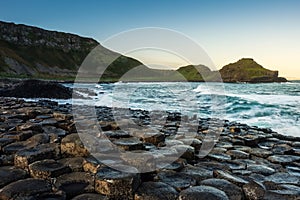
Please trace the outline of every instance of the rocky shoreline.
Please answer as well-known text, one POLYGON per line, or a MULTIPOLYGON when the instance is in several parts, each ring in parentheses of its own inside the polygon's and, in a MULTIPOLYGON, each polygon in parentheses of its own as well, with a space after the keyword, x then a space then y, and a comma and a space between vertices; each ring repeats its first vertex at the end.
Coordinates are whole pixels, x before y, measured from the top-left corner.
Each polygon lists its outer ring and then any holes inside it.
MULTIPOLYGON (((158 169, 152 172, 134 174, 117 171, 96 160, 84 146, 77 133, 72 114, 72 106, 68 104, 60 105, 51 101, 27 102, 20 99, 0 97, 0 200, 70 199, 79 200, 84 199, 97 200, 101 199, 168 200, 189 200, 200 199, 211 200, 300 199, 300 138, 281 135, 269 129, 263 129, 233 122, 222 121, 222 126, 214 127, 221 131, 220 137, 212 151, 204 159, 197 156, 205 137, 214 124, 221 124, 219 119, 192 119, 198 121, 197 134, 192 138, 187 135, 178 133, 182 116, 178 113, 169 113, 166 123, 160 133, 147 138, 134 136, 123 130, 114 122, 111 108, 103 107, 97 107, 98 119, 100 126, 110 140, 120 148, 126 151, 146 151, 153 152, 167 145, 176 150, 185 147, 185 151, 179 159, 162 169, 158 169)), ((150 122, 147 111, 136 110, 131 112, 131 117, 138 123, 145 125, 150 122)), ((143 162, 138 159, 134 162, 143 162)))

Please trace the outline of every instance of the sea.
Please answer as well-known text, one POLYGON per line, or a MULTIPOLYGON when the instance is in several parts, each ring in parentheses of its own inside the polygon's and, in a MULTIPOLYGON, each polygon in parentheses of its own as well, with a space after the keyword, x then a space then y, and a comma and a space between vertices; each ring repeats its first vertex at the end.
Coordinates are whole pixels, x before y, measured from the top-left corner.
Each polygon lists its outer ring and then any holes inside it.
POLYGON ((167 82, 130 82, 132 83, 119 82, 106 84, 64 84, 65 86, 74 88, 74 91, 88 98, 80 99, 75 101, 69 100, 55 100, 61 103, 76 103, 74 104, 115 107, 146 110, 151 112, 157 110, 163 111, 180 112, 186 115, 202 118, 215 118, 224 119, 259 127, 268 128, 285 135, 300 136, 300 82, 295 81, 284 83, 265 83, 261 84, 233 83, 167 82))

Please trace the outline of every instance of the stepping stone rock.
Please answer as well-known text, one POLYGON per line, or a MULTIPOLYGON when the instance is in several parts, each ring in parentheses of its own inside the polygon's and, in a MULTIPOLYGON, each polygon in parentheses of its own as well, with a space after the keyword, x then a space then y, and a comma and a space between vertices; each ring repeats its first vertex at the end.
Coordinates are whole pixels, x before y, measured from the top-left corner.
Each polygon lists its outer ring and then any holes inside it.
POLYGON ((228 196, 222 191, 216 188, 209 186, 195 186, 182 191, 179 196, 179 200, 229 200, 228 196))
POLYGON ((33 135, 32 131, 28 130, 29 131, 15 131, 6 133, 1 136, 4 138, 9 138, 19 141, 23 141, 29 138, 33 135))
POLYGON ((142 150, 143 148, 143 143, 137 138, 132 137, 130 138, 124 138, 118 139, 113 141, 113 143, 123 150, 127 151, 138 150, 142 150))
POLYGON ((70 198, 78 195, 84 193, 94 192, 94 177, 88 173, 84 172, 73 172, 71 173, 62 175, 58 177, 57 178, 54 184, 55 188, 59 190, 61 190, 65 192, 68 199, 70 198))
POLYGON ((265 195, 266 189, 264 185, 259 182, 253 181, 251 181, 243 186, 243 190, 246 197, 246 199, 251 200, 258 200, 263 199, 264 195, 265 195))
POLYGON ((180 191, 189 187, 196 185, 196 180, 192 177, 182 173, 178 173, 173 171, 164 171, 166 172, 161 172, 157 174, 157 176, 160 181, 165 183, 171 186, 177 190, 180 191))
POLYGON ((1 152, 3 147, 14 142, 16 140, 9 138, 0 138, 0 152, 1 152))
POLYGON ((36 133, 40 133, 43 132, 42 126, 40 124, 28 122, 26 123, 16 127, 16 130, 19 131, 23 131, 30 130, 36 133))
POLYGON ((19 142, 15 142, 7 145, 3 147, 2 151, 6 154, 14 154, 19 151, 22 150, 33 147, 33 145, 27 141, 23 141, 19 142))
POLYGON ((64 158, 57 161, 63 164, 63 165, 68 166, 71 170, 71 171, 75 172, 79 172, 83 171, 83 164, 85 160, 83 157, 76 157, 72 158, 64 158))
POLYGON ((53 126, 43 126, 44 133, 51 134, 56 134, 58 136, 62 137, 66 135, 66 131, 60 128, 57 128, 53 126))
POLYGON ((144 133, 141 137, 142 141, 146 143, 151 143, 156 146, 161 143, 165 141, 165 135, 161 133, 157 132, 159 133, 155 133, 156 132, 152 133, 144 133))
POLYGON ((16 167, 10 166, 6 166, 4 167, 0 167, 0 188, 1 188, 10 183, 18 180, 26 178, 28 174, 27 173, 25 170, 14 168, 16 167))
POLYGON ((39 144, 45 144, 50 142, 50 138, 49 135, 45 134, 37 134, 33 136, 26 140, 30 143, 39 144))
POLYGON ((219 170, 215 170, 214 172, 213 170, 213 174, 215 178, 224 179, 229 181, 236 185, 241 186, 239 187, 243 186, 243 185, 248 183, 249 182, 237 176, 229 174, 229 173, 219 170))
POLYGON ((237 159, 245 159, 249 158, 249 154, 245 152, 238 150, 230 150, 226 152, 228 153, 227 154, 231 156, 232 158, 237 159))
POLYGON ((50 178, 59 176, 70 171, 70 168, 54 160, 43 160, 41 161, 37 161, 29 165, 29 167, 30 175, 34 178, 39 178, 48 179, 50 178))
POLYGON ((209 153, 207 156, 207 157, 220 162, 223 162, 231 160, 231 156, 223 153, 209 153))
POLYGON ((176 145, 172 147, 174 149, 179 153, 180 157, 187 160, 187 161, 191 161, 195 159, 195 151, 194 147, 187 145, 176 145))
POLYGON ((22 180, 21 180, 11 183, 0 190, 0 199, 3 200, 10 200, 17 199, 15 200, 29 199, 33 199, 29 197, 31 197, 35 195, 40 194, 51 191, 51 184, 44 180, 40 179, 35 179, 30 178, 22 180))
POLYGON ((140 179, 139 174, 135 173, 128 173, 122 172, 108 167, 104 167, 100 169, 99 170, 95 177, 95 191, 101 194, 106 195, 113 199, 132 199, 134 194, 140 183, 140 179))
POLYGON ((53 159, 58 157, 59 153, 59 149, 57 144, 43 144, 34 148, 22 150, 23 151, 19 151, 15 154, 14 163, 16 167, 24 168, 24 169, 28 167, 28 165, 36 161, 46 159, 53 159))
POLYGON ((281 164, 285 165, 284 164, 294 163, 292 162, 300 161, 300 156, 284 155, 272 155, 274 156, 269 156, 267 159, 271 162, 281 164))
POLYGON ((249 165, 247 166, 247 170, 248 170, 255 173, 261 174, 266 176, 274 174, 276 172, 273 168, 263 165, 249 165))
POLYGON ((271 152, 271 151, 259 148, 253 148, 250 150, 250 154, 258 157, 266 158, 274 154, 271 152))
POLYGON ((134 198, 134 200, 172 200, 177 199, 178 195, 178 192, 172 187, 165 183, 161 182, 146 182, 142 183, 136 192, 134 198))
POLYGON ((78 134, 75 133, 73 134, 68 135, 62 139, 61 144, 61 153, 66 155, 73 156, 81 156, 85 157, 89 155, 89 153, 87 149, 84 146, 78 134))
POLYGON ((230 200, 242 200, 243 198, 243 191, 237 186, 226 180, 220 179, 216 179, 212 178, 214 179, 208 179, 200 182, 200 185, 204 185, 214 187, 222 191, 224 191, 230 200))
POLYGON ((99 194, 91 193, 84 193, 86 194, 82 194, 77 196, 71 199, 74 200, 107 200, 109 199, 105 196, 99 194))
POLYGON ((182 173, 189 176, 194 178, 197 182, 198 185, 201 181, 207 179, 213 178, 213 172, 214 171, 210 170, 200 167, 196 167, 189 165, 185 167, 184 168, 181 172, 182 173))
POLYGON ((286 173, 276 173, 274 174, 269 176, 265 178, 265 181, 270 181, 274 183, 281 184, 295 184, 299 185, 300 183, 300 177, 291 175, 292 174, 286 173))

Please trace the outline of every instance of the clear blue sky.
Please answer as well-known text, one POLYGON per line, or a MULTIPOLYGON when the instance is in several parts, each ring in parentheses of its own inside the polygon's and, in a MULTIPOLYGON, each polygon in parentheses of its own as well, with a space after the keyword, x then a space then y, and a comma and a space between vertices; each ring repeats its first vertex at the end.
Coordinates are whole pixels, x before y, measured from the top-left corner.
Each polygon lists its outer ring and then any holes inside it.
POLYGON ((94 38, 100 42, 112 35, 128 29, 153 26, 174 29, 187 35, 199 43, 206 51, 218 68, 230 62, 234 62, 242 57, 251 57, 264 66, 271 69, 278 69, 281 75, 292 78, 300 78, 300 0, 249 0, 245 1, 211 0, 204 1, 198 0, 181 1, 175 0, 133 0, 129 1, 121 0, 94 1, 64 0, 0 0, 0 20, 37 26, 48 29, 74 33, 94 38))

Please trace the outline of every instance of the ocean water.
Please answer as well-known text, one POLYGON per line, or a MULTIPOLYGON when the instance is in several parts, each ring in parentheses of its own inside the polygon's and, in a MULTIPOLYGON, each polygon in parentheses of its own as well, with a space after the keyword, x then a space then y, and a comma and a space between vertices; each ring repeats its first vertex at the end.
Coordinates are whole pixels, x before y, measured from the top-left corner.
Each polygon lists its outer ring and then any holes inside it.
MULTIPOLYGON (((270 128, 279 133, 287 135, 300 136, 300 82, 279 83, 257 84, 241 84, 219 83, 125 83, 119 82, 110 84, 75 84, 74 86, 70 84, 64 84, 69 87, 80 88, 80 93, 92 98, 92 100, 76 100, 74 103, 86 104, 100 106, 118 107, 135 109, 173 111, 177 111, 191 116, 196 115, 199 117, 215 117, 248 124, 254 126, 270 128), (93 91, 95 95, 87 94, 82 88, 93 91)), ((67 101, 62 101, 56 100, 64 104, 67 101)), ((72 103, 70 99, 67 103, 72 103)))

